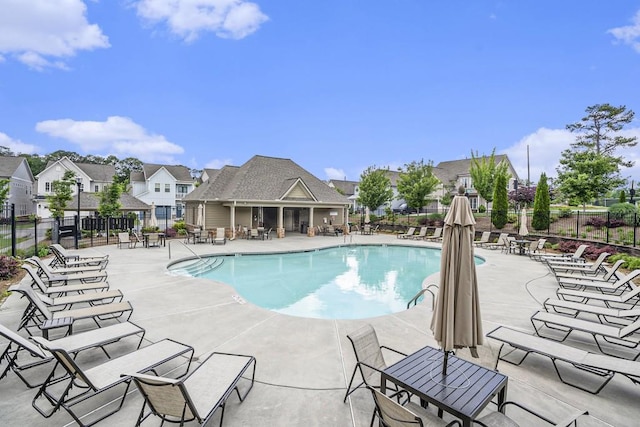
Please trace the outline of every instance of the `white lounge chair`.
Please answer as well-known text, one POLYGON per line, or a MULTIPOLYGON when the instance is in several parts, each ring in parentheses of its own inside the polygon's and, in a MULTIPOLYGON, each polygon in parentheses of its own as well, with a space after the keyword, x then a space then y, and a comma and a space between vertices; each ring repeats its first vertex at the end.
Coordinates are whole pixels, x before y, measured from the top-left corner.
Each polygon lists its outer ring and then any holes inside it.
POLYGON ((575 252, 571 253, 552 254, 548 254, 541 257, 540 256, 540 260, 544 262, 549 261, 572 262, 583 261, 584 259, 582 257, 585 251, 589 245, 583 244, 578 247, 575 252))
POLYGON ((442 240, 442 236, 443 228, 441 227, 436 227, 433 234, 429 236, 425 236, 424 239, 424 240, 431 241, 438 241, 442 240))
POLYGON ((482 247, 484 244, 488 243, 491 236, 491 232, 483 232, 479 240, 477 240, 473 242, 474 246, 478 247, 482 247))
POLYGON ((213 244, 221 243, 222 244, 226 244, 225 228, 224 227, 220 227, 216 229, 216 234, 212 241, 213 244))
POLYGON ((409 227, 406 233, 399 233, 397 236, 397 238, 407 239, 408 238, 412 238, 412 236, 414 236, 416 228, 417 227, 409 227))

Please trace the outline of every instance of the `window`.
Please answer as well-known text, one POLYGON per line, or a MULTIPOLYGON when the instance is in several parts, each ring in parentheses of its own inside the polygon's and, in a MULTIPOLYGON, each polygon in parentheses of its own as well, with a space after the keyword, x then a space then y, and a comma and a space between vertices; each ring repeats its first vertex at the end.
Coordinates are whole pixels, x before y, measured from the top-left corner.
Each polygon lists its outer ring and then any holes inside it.
POLYGON ((156 183, 155 186, 155 192, 160 192, 160 183, 156 183))
POLYGON ((50 182, 46 182, 45 185, 45 192, 49 192, 51 191, 51 187, 50 182))
POLYGON ((99 192, 99 186, 97 185, 95 185, 94 190, 94 192, 97 192, 95 193, 99 192))
POLYGON ((165 184, 165 193, 169 193, 171 191, 170 184, 165 184))

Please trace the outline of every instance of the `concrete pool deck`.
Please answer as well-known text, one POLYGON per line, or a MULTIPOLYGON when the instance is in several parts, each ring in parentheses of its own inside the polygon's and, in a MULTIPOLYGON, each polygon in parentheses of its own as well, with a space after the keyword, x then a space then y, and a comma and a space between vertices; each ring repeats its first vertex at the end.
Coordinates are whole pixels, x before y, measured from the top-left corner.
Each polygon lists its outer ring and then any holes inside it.
MULTIPOLYGON (((83 250, 87 254, 109 254, 110 260, 107 269, 111 288, 120 289, 135 308, 131 320, 147 330, 146 338, 153 341, 168 337, 195 347, 195 354, 202 357, 213 351, 220 351, 255 355, 257 361, 256 384, 244 403, 239 403, 235 395, 229 399, 225 413, 224 426, 369 426, 373 405, 370 393, 363 389, 354 392, 345 404, 342 400, 356 360, 346 335, 365 323, 372 323, 382 344, 409 353, 427 345, 437 346, 430 331, 431 307, 430 297, 408 310, 395 314, 360 320, 328 320, 293 317, 273 312, 239 301, 233 288, 209 280, 170 275, 166 268, 169 262, 194 255, 258 252, 307 250, 347 243, 401 244, 438 247, 439 244, 418 241, 398 240, 395 236, 385 235, 335 237, 319 236, 312 238, 293 233, 283 239, 227 241, 227 245, 187 244, 174 239, 166 247, 152 248, 119 249, 114 245, 83 250)), ((575 408, 588 409, 591 415, 580 417, 579 426, 633 426, 640 417, 640 407, 637 403, 639 388, 626 378, 617 376, 596 396, 561 383, 547 358, 530 356, 521 367, 500 362, 498 369, 509 377, 508 398, 558 418, 575 408)), ((532 332, 529 318, 546 298, 554 295, 557 285, 545 266, 526 257, 479 249, 475 252, 487 262, 478 268, 481 307, 485 334, 501 324, 532 332)), ((0 384, 0 426, 54 426, 75 425, 64 410, 45 420, 30 405, 36 391, 28 388, 11 372, 0 384)), ((134 425, 143 400, 133 387, 122 410, 98 425, 134 425)), ((15 330, 26 303, 14 294, 0 308, 0 323, 15 330)), ((590 337, 574 334, 572 344, 594 350, 590 337)), ((514 409, 508 413, 525 425, 540 425, 514 409)), ((105 359, 99 355, 84 355, 87 363, 105 359)), ((216 426, 220 419, 217 414, 210 424, 216 426)), ((148 420, 144 425, 158 425, 157 420, 148 420)), ((4 348, 6 340, 0 338, 0 348, 4 348)), ((437 284, 437 276, 427 281, 437 284)))

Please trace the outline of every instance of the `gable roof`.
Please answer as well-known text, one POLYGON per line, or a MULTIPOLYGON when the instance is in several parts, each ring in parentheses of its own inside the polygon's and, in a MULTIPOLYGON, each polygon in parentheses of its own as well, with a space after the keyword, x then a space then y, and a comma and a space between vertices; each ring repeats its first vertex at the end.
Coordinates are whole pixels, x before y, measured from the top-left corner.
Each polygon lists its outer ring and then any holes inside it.
POLYGON ((313 199, 322 203, 330 203, 349 204, 348 199, 304 169, 290 159, 278 158, 256 155, 240 167, 230 166, 225 166, 183 199, 192 201, 203 200, 222 200, 269 201, 286 200, 287 196, 295 185, 302 185, 306 192, 310 193, 313 199))
POLYGON ((112 182, 116 172, 114 165, 91 164, 85 163, 75 163, 75 165, 94 181, 107 182, 112 182))
MULTIPOLYGON (((187 182, 193 182, 193 179, 191 175, 190 171, 187 167, 180 165, 171 165, 149 164, 143 164, 142 179, 135 179, 144 181, 148 178, 155 174, 159 169, 164 168, 170 174, 178 181, 187 182)), ((134 173, 132 171, 131 176, 132 181, 133 179, 134 173)), ((135 178, 139 178, 137 174, 135 178)))
POLYGON ((331 184, 337 189, 341 191, 347 197, 355 194, 355 188, 358 186, 359 182, 355 181, 339 180, 329 180, 330 184, 331 184))
MULTIPOLYGON (((456 181, 459 176, 469 175, 469 171, 471 166, 471 158, 441 162, 436 166, 434 168, 434 174, 445 184, 452 181, 456 181)), ((507 155, 501 154, 496 154, 494 157, 496 166, 503 160, 510 164, 510 161, 507 155)), ((478 159, 490 158, 488 156, 483 156, 478 159)))
POLYGON ((28 167, 28 163, 24 157, 6 156, 2 156, 0 159, 0 178, 11 178, 15 173, 19 167, 23 162, 27 162, 27 168, 32 181, 34 180, 30 167, 28 167))

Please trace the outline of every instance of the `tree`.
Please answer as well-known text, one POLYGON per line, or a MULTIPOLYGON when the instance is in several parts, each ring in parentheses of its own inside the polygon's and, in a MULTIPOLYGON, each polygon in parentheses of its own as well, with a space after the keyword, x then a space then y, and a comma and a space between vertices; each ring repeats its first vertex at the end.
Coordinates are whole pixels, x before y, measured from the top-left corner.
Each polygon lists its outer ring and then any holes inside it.
POLYGON ((494 202, 492 212, 492 223, 496 228, 501 229, 507 224, 508 210, 507 181, 507 176, 503 174, 497 174, 493 196, 493 200, 494 202))
POLYGON ((46 196, 52 216, 57 219, 63 217, 68 203, 72 200, 72 186, 76 184, 75 177, 75 172, 68 170, 64 174, 62 180, 54 180, 52 183, 52 194, 46 196))
POLYGON ((4 206, 5 203, 9 195, 10 187, 10 180, 8 179, 0 179, 0 206, 4 206))
POLYGON ((597 153, 593 151, 574 151, 567 149, 562 152, 560 163, 557 169, 558 174, 557 179, 558 190, 569 200, 574 200, 585 208, 587 204, 612 189, 624 184, 624 180, 620 176, 618 170, 618 164, 615 158, 597 153))
POLYGON ((35 176, 42 172, 46 167, 47 163, 47 159, 44 157, 36 154, 32 155, 24 154, 20 156, 25 158, 30 168, 33 175, 35 176))
POLYGON ((544 230, 548 229, 550 220, 550 197, 546 174, 543 172, 540 177, 536 190, 534 204, 532 222, 532 227, 536 230, 544 230))
POLYGON ((597 104, 586 108, 587 116, 583 117, 579 122, 567 125, 566 128, 572 132, 578 133, 576 140, 571 146, 576 149, 583 149, 587 151, 591 151, 603 156, 611 157, 619 168, 620 166, 629 167, 633 165, 634 161, 626 161, 621 157, 615 157, 615 153, 618 148, 629 148, 637 145, 637 137, 625 137, 617 134, 623 129, 625 125, 631 123, 634 117, 634 112, 630 110, 627 111, 626 106, 615 107, 608 104, 597 104))
POLYGON ((408 208, 412 208, 419 209, 427 204, 429 200, 428 196, 433 193, 439 183, 438 178, 433 173, 433 162, 429 161, 426 165, 422 159, 420 162, 413 162, 405 164, 404 168, 400 170, 397 186, 399 197, 405 200, 408 208))
POLYGON ((360 205, 367 207, 371 210, 375 210, 381 205, 389 201, 393 198, 393 192, 390 180, 387 175, 388 169, 378 169, 374 166, 370 166, 360 175, 359 194, 357 200, 360 205))
POLYGON ((62 150, 58 150, 45 156, 47 161, 54 162, 61 159, 61 158, 66 157, 70 160, 75 163, 82 163, 84 159, 79 153, 62 150))
POLYGON ((625 203, 626 201, 626 193, 624 189, 621 189, 619 193, 619 198, 618 202, 621 203, 625 203))
POLYGON ((143 169, 143 164, 138 158, 128 157, 115 163, 116 174, 114 177, 114 182, 122 184, 130 184, 130 174, 133 172, 141 172, 143 169))
POLYGON ((535 202, 536 187, 528 186, 521 186, 516 189, 508 191, 508 198, 509 202, 515 205, 526 208, 535 202))
POLYGON ((104 187, 100 195, 100 199, 98 209, 98 211, 101 217, 113 217, 118 215, 121 208, 120 197, 122 193, 122 188, 120 184, 114 183, 104 187))
POLYGON ((478 153, 474 154, 472 150, 471 155, 472 157, 469 172, 471 176, 473 186, 481 197, 486 200, 488 209, 488 204, 493 201, 494 190, 497 176, 501 174, 508 177, 508 165, 501 161, 497 166, 495 162, 495 147, 490 156, 484 156, 478 157, 478 153))

